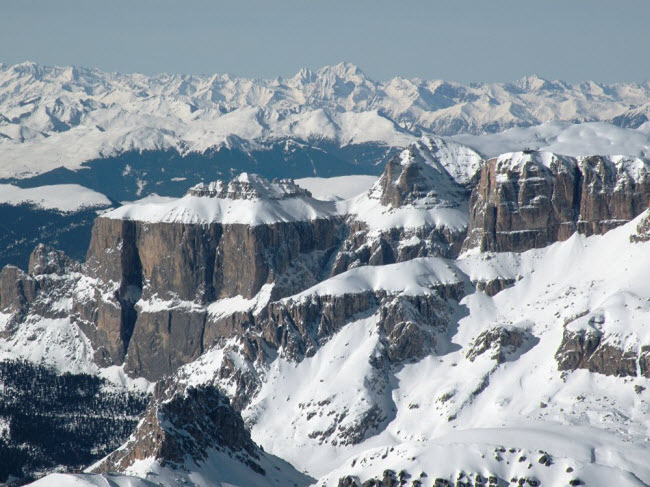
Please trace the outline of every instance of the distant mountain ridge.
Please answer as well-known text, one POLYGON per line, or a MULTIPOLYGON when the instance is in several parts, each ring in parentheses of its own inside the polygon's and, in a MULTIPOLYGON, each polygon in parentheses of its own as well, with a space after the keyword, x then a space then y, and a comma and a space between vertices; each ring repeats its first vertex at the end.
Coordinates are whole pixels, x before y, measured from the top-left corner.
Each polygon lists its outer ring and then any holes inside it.
POLYGON ((402 148, 424 134, 444 135, 496 133, 514 127, 528 127, 551 121, 580 122, 605 121, 623 127, 636 128, 648 121, 650 114, 650 83, 568 83, 531 76, 509 83, 474 83, 467 85, 439 80, 408 79, 397 77, 385 82, 374 81, 353 64, 343 63, 313 71, 304 68, 291 78, 250 79, 221 74, 207 75, 154 75, 105 73, 99 70, 76 67, 50 67, 28 62, 14 65, 0 65, 0 176, 8 177, 34 172, 34 160, 39 162, 38 172, 134 150, 177 150, 182 153, 199 152, 221 147, 242 147, 254 151, 256 142, 288 138, 301 141, 330 140, 341 146, 373 142, 402 148))

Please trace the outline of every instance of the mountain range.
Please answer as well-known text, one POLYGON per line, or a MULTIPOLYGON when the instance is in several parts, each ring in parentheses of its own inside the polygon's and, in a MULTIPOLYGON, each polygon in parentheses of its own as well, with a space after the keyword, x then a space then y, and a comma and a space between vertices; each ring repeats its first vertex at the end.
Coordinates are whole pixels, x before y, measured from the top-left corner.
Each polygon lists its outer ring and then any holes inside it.
POLYGON ((122 75, 81 68, 54 68, 27 63, 0 67, 0 417, 0 484, 37 486, 362 487, 650 486, 650 356, 648 268, 650 261, 650 124, 647 119, 650 84, 553 83, 533 76, 512 83, 470 84, 400 79, 376 83, 350 63, 299 73, 291 79, 249 80, 223 75, 122 75))
POLYGON ((269 180, 246 172, 230 180, 195 184, 181 197, 149 196, 97 216, 83 263, 41 244, 32 251, 27 272, 7 265, 0 274, 3 364, 2 442, 17 460, 6 468, 5 480, 45 476, 34 485, 258 485, 385 486, 514 485, 649 485, 647 388, 650 375, 650 341, 644 326, 650 295, 646 284, 650 194, 648 159, 625 156, 571 156, 528 150, 484 160, 443 139, 423 138, 389 160, 379 178, 353 176, 305 181, 317 195, 290 179, 269 180), (69 458, 56 457, 56 446, 43 443, 37 431, 23 431, 20 425, 37 420, 50 431, 69 431, 69 458), (62 390, 57 421, 44 409, 25 407, 52 390, 62 390), (58 380, 97 381, 95 396, 80 401, 75 388, 61 389, 58 380), (18 377, 41 377, 42 394, 21 389, 18 377), (100 410, 114 437, 96 420, 97 400, 110 392, 114 399, 100 410))
POLYGON ((243 141, 246 151, 260 146, 256 142, 290 138, 303 141, 328 140, 340 147, 370 143, 402 147, 423 135, 490 134, 516 127, 531 127, 548 122, 606 122, 622 128, 638 128, 648 121, 650 110, 650 83, 605 84, 592 82, 573 83, 546 80, 533 76, 509 83, 474 83, 467 85, 445 81, 396 78, 385 82, 375 82, 354 65, 346 63, 325 67, 315 71, 304 69, 291 78, 248 79, 225 75, 162 75, 120 74, 76 67, 51 67, 28 63, 0 66, 0 177, 34 175, 60 166, 77 167, 83 162, 134 150, 140 151, 173 149, 183 154, 239 146, 243 141))

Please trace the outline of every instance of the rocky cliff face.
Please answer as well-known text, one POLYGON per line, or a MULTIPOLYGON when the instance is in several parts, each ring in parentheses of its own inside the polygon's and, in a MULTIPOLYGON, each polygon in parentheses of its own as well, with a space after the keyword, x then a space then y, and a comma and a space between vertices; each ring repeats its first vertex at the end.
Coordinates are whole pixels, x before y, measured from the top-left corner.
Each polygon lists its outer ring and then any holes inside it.
POLYGON ((227 397, 214 386, 184 387, 174 377, 170 377, 157 384, 152 398, 136 429, 128 440, 119 448, 92 467, 92 473, 129 472, 135 469, 140 475, 156 477, 156 485, 196 484, 203 485, 246 485, 255 486, 284 485, 298 487, 313 484, 314 479, 295 470, 290 464, 264 452, 258 445, 253 442, 240 414, 233 410, 227 397))
POLYGON ((51 249, 41 244, 35 248, 30 257, 28 273, 8 265, 0 274, 0 311, 9 315, 3 331, 6 336, 17 330, 20 324, 27 320, 40 318, 55 319, 67 319, 79 326, 94 344, 96 362, 103 366, 123 363, 134 321, 133 305, 138 295, 133 286, 120 286, 120 282, 105 282, 94 278, 85 266, 69 258, 59 251, 51 249))
POLYGON ((462 243, 466 236, 468 189, 473 183, 472 168, 477 169, 480 163, 478 154, 456 154, 452 152, 457 148, 438 139, 426 139, 411 146, 388 162, 381 177, 368 193, 356 199, 350 206, 347 228, 349 232, 336 259, 332 271, 333 275, 361 265, 382 265, 430 255, 454 258, 459 254, 462 243), (455 165, 456 157, 460 157, 468 165, 461 168, 455 165))
POLYGON ((463 245, 464 249, 478 248, 482 251, 522 251, 545 246, 556 241, 565 240, 576 231, 586 235, 601 234, 633 219, 650 205, 650 168, 647 161, 633 158, 591 156, 580 158, 572 158, 537 152, 520 152, 504 155, 486 162, 481 170, 479 182, 470 199, 470 220, 467 238, 463 245))
POLYGON ((230 406, 228 398, 212 386, 182 388, 172 380, 168 379, 158 382, 153 396, 136 430, 124 446, 107 457, 94 467, 94 472, 125 471, 138 460, 153 459, 165 465, 181 466, 189 457, 199 464, 206 460, 210 449, 225 450, 260 474, 264 474, 264 470, 254 461, 259 459, 259 451, 246 430, 242 418, 230 406))
POLYGON ((239 359, 231 360, 227 353, 219 373, 220 380, 229 383, 233 391, 232 398, 234 407, 239 410, 244 409, 261 387, 260 377, 254 367, 242 367, 241 363, 264 365, 273 360, 278 353, 290 360, 297 363, 307 357, 311 357, 338 332, 355 317, 376 315, 378 332, 384 345, 381 360, 393 366, 417 360, 435 351, 439 334, 445 332, 450 325, 451 313, 447 300, 459 301, 464 295, 465 289, 463 281, 438 285, 427 294, 404 296, 380 290, 363 289, 353 293, 300 295, 270 303, 256 312, 250 311, 237 312, 223 316, 208 316, 203 335, 203 342, 206 349, 213 347, 230 349, 239 359))
POLYGON ((35 279, 16 267, 12 266, 6 266, 0 273, 0 311, 10 316, 0 331, 0 336, 4 337, 9 336, 17 324, 23 319, 29 308, 29 303, 33 302, 36 296, 38 289, 38 285, 35 279))
MULTIPOLYGON (((122 287, 132 285, 142 288, 144 298, 156 297, 163 300, 174 298, 201 303, 238 295, 249 298, 255 295, 265 283, 283 282, 287 293, 296 292, 300 286, 307 286, 320 279, 321 267, 339 239, 341 219, 334 215, 316 213, 313 218, 293 218, 284 207, 275 208, 272 203, 288 201, 294 206, 313 201, 308 193, 287 180, 272 183, 261 178, 245 175, 227 185, 219 181, 208 186, 201 184, 189 190, 187 204, 206 209, 211 219, 186 214, 189 208, 172 208, 175 218, 149 218, 145 211, 132 218, 112 215, 97 218, 87 256, 88 265, 101 280, 120 282, 122 287), (282 218, 273 215, 263 221, 249 221, 246 214, 230 219, 220 211, 237 213, 239 200, 252 200, 256 205, 248 211, 283 210, 282 218), (302 271, 302 276, 291 275, 302 271)), ((275 293, 281 293, 281 285, 275 293)))
MULTIPOLYGON (((29 274, 8 266, 0 277, 0 305, 12 317, 5 325, 5 334, 31 314, 46 317, 66 317, 79 326, 94 345, 96 362, 102 366, 125 364, 130 374, 155 380, 192 361, 217 342, 245 335, 248 328, 259 330, 263 340, 250 350, 281 349, 294 358, 313 352, 319 340, 326 339, 353 314, 387 300, 386 296, 371 296, 372 305, 360 294, 342 307, 328 303, 312 303, 309 309, 288 311, 283 304, 265 304, 299 292, 349 268, 367 264, 380 265, 427 255, 455 254, 464 236, 464 228, 451 228, 438 221, 438 211, 462 213, 467 190, 452 178, 443 165, 422 147, 412 149, 390 163, 370 198, 380 211, 407 211, 409 216, 429 215, 410 226, 390 225, 377 234, 368 223, 347 217, 333 203, 319 202, 289 180, 271 181, 245 174, 228 184, 218 182, 191 187, 186 197, 170 205, 132 205, 96 219, 85 265, 72 261, 59 252, 39 247, 32 253, 29 274), (234 299, 259 300, 263 312, 253 320, 248 312, 223 316, 211 312, 211 302, 234 299), (320 323, 316 336, 304 328, 318 317, 320 323), (339 314, 336 322, 323 308, 339 314)), ((418 335, 419 326, 386 331, 397 343, 399 335, 418 335)), ((425 336, 423 342, 412 339, 410 345, 427 351, 430 340, 425 336)), ((409 353, 391 347, 390 355, 397 360, 406 359, 409 353)))
POLYGON ((114 349, 127 349, 122 357, 114 356, 116 362, 126 359, 129 369, 154 379, 197 357, 203 352, 202 338, 206 315, 203 306, 215 300, 237 296, 252 298, 267 284, 272 284, 273 298, 295 293, 319 281, 338 240, 341 222, 337 219, 324 219, 307 222, 278 222, 266 225, 250 226, 242 224, 225 225, 218 223, 203 225, 179 223, 146 223, 99 218, 95 225, 87 262, 89 272, 102 282, 112 282, 117 289, 111 312, 98 315, 97 329, 114 331, 111 341, 114 349), (133 305, 140 297, 153 304, 137 308, 133 305))
MULTIPOLYGON (((146 216, 135 220, 107 217, 99 217, 94 227, 86 265, 89 272, 100 281, 113 283, 117 290, 115 307, 121 312, 112 314, 111 327, 121 330, 120 338, 115 334, 112 341, 114 348, 126 345, 126 353, 122 357, 131 373, 156 379, 197 358, 205 350, 207 318, 206 305, 212 301, 240 296, 250 300, 267 284, 272 285, 268 299, 295 293, 320 281, 332 254, 341 239, 343 219, 335 215, 317 216, 310 220, 274 219, 256 224, 245 222, 224 223, 225 215, 213 221, 186 220, 182 215, 170 221, 146 221, 146 216), (141 298, 144 304, 134 305, 141 298)), ((238 211, 237 201, 252 202, 256 211, 284 210, 282 203, 300 205, 304 198, 313 202, 308 192, 285 180, 271 182, 258 177, 246 175, 227 185, 221 182, 197 185, 188 192, 190 204, 220 210, 224 203, 231 205, 228 210, 238 211)), ((105 323, 99 318, 98 329, 105 323)))

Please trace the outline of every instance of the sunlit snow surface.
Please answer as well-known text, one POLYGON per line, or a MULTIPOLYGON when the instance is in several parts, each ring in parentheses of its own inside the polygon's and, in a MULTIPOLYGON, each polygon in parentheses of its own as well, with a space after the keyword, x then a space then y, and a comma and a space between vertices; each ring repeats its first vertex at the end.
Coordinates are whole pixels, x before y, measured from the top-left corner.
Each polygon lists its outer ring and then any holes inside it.
POLYGON ((16 186, 8 184, 0 184, 0 204, 18 205, 25 204, 35 205, 44 209, 55 210, 65 213, 78 211, 84 208, 103 207, 110 206, 111 202, 107 197, 102 194, 76 184, 68 184, 41 186, 34 188, 20 188, 16 186))
POLYGON ((336 201, 349 199, 359 195, 369 190, 378 178, 376 176, 356 175, 346 176, 327 178, 314 177, 297 179, 295 181, 298 185, 306 189, 311 192, 313 197, 320 200, 329 201, 336 201))
MULTIPOLYGON (((647 117, 649 111, 650 87, 647 83, 621 83, 605 85, 592 82, 568 83, 529 76, 511 83, 483 83, 468 85, 445 81, 396 78, 382 83, 371 79, 356 66, 348 63, 324 67, 316 71, 302 70, 291 78, 247 79, 224 74, 204 75, 156 75, 108 73, 79 67, 51 67, 28 62, 12 65, 0 64, 0 177, 23 177, 40 173, 62 166, 77 170, 83 162, 134 150, 176 150, 181 153, 198 152, 243 141, 253 148, 258 141, 289 137, 302 140, 326 139, 342 146, 371 142, 402 148, 417 139, 416 134, 487 133, 519 126, 534 126, 551 121, 613 120, 617 117, 647 117)), ((636 155, 642 145, 647 147, 648 131, 639 131, 634 144, 623 142, 623 151, 616 127, 610 126, 596 134, 582 133, 581 138, 599 153, 636 155)), ((560 154, 573 149, 573 141, 566 148, 560 136, 557 141, 560 154)), ((552 137, 544 129, 541 138, 552 137)))
MULTIPOLYGON (((613 340, 633 349, 649 342, 648 322, 650 291, 647 285, 650 244, 630 244, 629 237, 637 224, 633 222, 603 236, 585 237, 578 235, 544 249, 517 254, 470 254, 454 262, 431 258, 420 260, 447 266, 475 280, 497 276, 521 278, 515 285, 491 298, 478 291, 458 303, 459 325, 450 336, 453 351, 397 369, 392 387, 379 396, 371 386, 374 371, 366 359, 378 345, 374 316, 349 324, 313 356, 296 365, 281 358, 272 364, 264 387, 245 415, 253 424, 253 438, 271 452, 286 459, 329 485, 337 485, 338 477, 351 473, 364 479, 380 474, 385 468, 406 469, 412 474, 424 471, 437 476, 453 475, 459 470, 496 473, 505 478, 531 474, 548 485, 563 485, 576 476, 591 485, 639 485, 650 482, 649 446, 650 411, 648 390, 636 394, 634 385, 650 386, 648 379, 607 377, 581 370, 563 374, 558 371, 554 356, 560 344, 565 322, 586 311, 606 314, 602 331, 613 340), (327 412, 346 410, 350 422, 373 402, 387 402, 397 411, 385 429, 356 446, 342 446, 309 438, 310 433, 324 430, 332 421, 327 412), (488 356, 480 356, 472 363, 465 356, 473 339, 482 331, 496 325, 526 328, 540 341, 517 359, 498 366, 488 356), (521 449, 529 460, 521 464, 515 454, 506 453, 501 461, 493 460, 498 446, 521 449), (538 463, 539 449, 553 454, 555 464, 548 468, 538 463), (487 376, 490 384, 479 394, 473 395, 487 376), (323 411, 309 420, 306 411, 323 411), (569 465, 575 470, 570 476, 565 470, 569 465)), ((363 269, 366 273, 384 274, 380 280, 392 283, 393 291, 403 282, 405 291, 411 285, 400 275, 401 268, 418 265, 418 260, 392 266, 363 269)), ((355 269, 301 293, 350 292, 344 276, 352 277, 362 269, 355 269)), ((377 277, 366 281, 369 288, 378 284, 377 277)))
POLYGON ((480 135, 459 135, 451 137, 454 141, 471 147, 487 157, 494 157, 507 152, 519 151, 525 148, 551 152, 568 156, 607 155, 650 156, 650 123, 646 123, 637 129, 621 128, 608 123, 600 122, 594 122, 578 124, 556 121, 552 121, 537 126, 522 128, 512 128, 499 133, 480 135))

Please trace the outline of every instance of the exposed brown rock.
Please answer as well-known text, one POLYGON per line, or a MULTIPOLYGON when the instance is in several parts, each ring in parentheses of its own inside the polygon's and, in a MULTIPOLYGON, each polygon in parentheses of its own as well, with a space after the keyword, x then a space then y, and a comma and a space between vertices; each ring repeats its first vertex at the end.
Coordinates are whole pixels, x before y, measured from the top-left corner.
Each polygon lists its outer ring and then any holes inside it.
POLYGON ((0 312, 11 314, 12 316, 4 329, 0 329, 0 337, 4 337, 8 336, 16 325, 21 321, 31 302, 35 300, 38 289, 38 285, 37 281, 18 268, 13 266, 6 266, 0 273, 0 312))
POLYGON ((466 236, 467 231, 427 225, 417 228, 393 228, 370 235, 364 223, 354 222, 348 222, 350 233, 341 246, 331 270, 332 277, 349 269, 365 265, 384 265, 396 262, 401 262, 421 257, 432 256, 439 256, 447 258, 454 258, 458 256, 466 236))
POLYGON ((137 461, 150 458, 156 459, 163 465, 182 466, 189 456, 198 465, 206 460, 210 450, 226 451, 234 459, 244 463, 259 474, 264 475, 264 471, 257 461, 259 457, 258 447, 253 443, 240 415, 233 410, 227 398, 213 386, 190 387, 184 388, 172 380, 165 380, 158 383, 150 403, 138 427, 124 446, 114 452, 93 468, 94 472, 124 471, 137 461))
POLYGON ((599 330, 585 330, 573 331, 565 329, 561 344, 555 355, 559 370, 569 370, 584 369, 605 375, 626 377, 637 377, 637 362, 643 377, 650 378, 650 346, 644 346, 640 353, 635 350, 625 350, 613 344, 607 342, 606 337, 599 330))
POLYGON ((518 153, 489 160, 482 166, 479 182, 470 199, 470 221, 467 238, 463 245, 463 249, 478 248, 482 251, 523 251, 566 239, 576 231, 586 235, 601 234, 633 219, 650 205, 650 180, 647 162, 642 162, 643 167, 631 169, 624 161, 616 161, 600 156, 593 156, 580 159, 533 152, 518 153))
POLYGON ((122 363, 126 357, 127 368, 131 373, 155 380, 199 356, 204 349, 204 343, 217 338, 218 328, 205 329, 205 312, 195 313, 181 306, 158 312, 138 312, 134 306, 141 294, 143 299, 183 301, 201 305, 217 299, 241 295, 247 298, 254 297, 265 283, 274 283, 274 298, 297 292, 318 282, 339 240, 341 220, 335 218, 301 222, 282 222, 259 226, 210 224, 206 225, 175 223, 147 223, 98 218, 94 227, 87 263, 88 271, 102 282, 113 283, 117 289, 110 299, 98 299, 96 314, 87 321, 95 325, 84 329, 96 345, 103 350, 102 363, 122 363))
POLYGON ((153 379, 157 379, 198 358, 203 351, 203 337, 206 315, 206 311, 194 311, 177 308, 165 310, 139 313, 134 331, 129 343, 128 352, 125 358, 126 370, 137 376, 141 375, 153 379))
MULTIPOLYGON (((265 283, 273 282, 296 266, 300 260, 311 261, 314 257, 304 258, 313 252, 320 252, 319 264, 324 266, 323 262, 339 241, 340 220, 336 218, 299 222, 278 222, 265 225, 221 224, 151 223, 114 220, 100 217, 96 221, 88 254, 88 264, 98 277, 126 284, 143 285, 144 298, 156 296, 160 299, 175 298, 203 303, 216 299, 240 295, 249 298, 255 295, 265 283)), ((286 292, 297 292, 302 283, 294 282, 286 292)), ((307 287, 316 277, 312 276, 301 285, 307 287)), ((314 273, 322 271, 321 267, 315 266, 314 273)))
POLYGON ((485 292, 489 296, 494 296, 500 292, 512 286, 516 283, 516 279, 498 277, 498 278, 478 280, 473 282, 477 290, 485 292))
POLYGON ((529 349, 535 343, 536 339, 528 330, 509 327, 498 326, 489 329, 478 335, 472 344, 467 354, 467 358, 472 362, 479 356, 489 352, 490 358, 494 360, 499 364, 503 363, 515 356, 519 355, 529 349))
POLYGON ((635 234, 631 235, 629 240, 633 243, 638 243, 650 241, 650 209, 643 217, 640 222, 637 226, 635 234))

